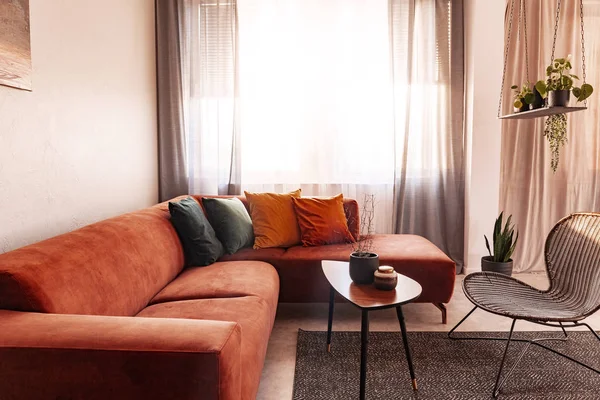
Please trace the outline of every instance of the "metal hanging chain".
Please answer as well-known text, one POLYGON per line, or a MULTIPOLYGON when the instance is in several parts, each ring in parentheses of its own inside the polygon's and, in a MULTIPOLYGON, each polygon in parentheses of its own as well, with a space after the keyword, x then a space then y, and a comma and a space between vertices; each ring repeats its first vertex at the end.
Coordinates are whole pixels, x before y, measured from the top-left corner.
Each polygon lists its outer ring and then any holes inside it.
POLYGON ((507 35, 507 40, 505 48, 503 70, 501 86, 498 107, 497 116, 500 117, 505 80, 506 75, 508 54, 511 36, 513 16, 514 0, 511 0, 509 23, 507 35))
POLYGON ((554 33, 552 49, 550 66, 551 65, 553 65, 555 54, 556 43, 560 14, 561 0, 557 0, 557 7, 555 20, 554 33))
POLYGON ((526 81, 529 85, 531 83, 529 77, 529 68, 528 59, 529 61, 528 52, 528 44, 527 29, 526 4, 525 0, 520 0, 523 9, 522 12, 523 17, 524 35, 523 39, 525 44, 525 53, 526 75, 526 81))
MULTIPOLYGON (((582 63, 582 81, 584 85, 586 82, 586 75, 585 52, 584 29, 584 23, 583 4, 583 0, 580 0, 580 10, 581 32, 581 41, 582 63)), ((588 99, 584 100, 584 106, 588 107, 587 106, 587 100, 588 99)))

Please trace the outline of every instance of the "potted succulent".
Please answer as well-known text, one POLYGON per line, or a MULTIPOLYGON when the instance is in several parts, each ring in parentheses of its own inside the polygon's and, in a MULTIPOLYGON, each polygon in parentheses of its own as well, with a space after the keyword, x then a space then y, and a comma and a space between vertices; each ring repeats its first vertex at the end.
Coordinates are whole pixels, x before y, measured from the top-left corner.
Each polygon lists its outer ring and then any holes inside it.
POLYGON ((352 246, 353 251, 350 255, 349 268, 350 276, 354 283, 359 284, 371 284, 374 280, 374 274, 379 266, 379 258, 377 254, 373 252, 374 216, 375 196, 365 194, 363 200, 360 216, 360 229, 361 235, 352 246))
POLYGON ((503 211, 495 221, 493 236, 493 255, 487 236, 484 235, 486 245, 489 255, 482 257, 482 271, 501 273, 510 276, 512 275, 512 269, 513 261, 511 258, 516 246, 518 238, 518 231, 515 235, 514 225, 511 225, 512 215, 508 217, 506 224, 502 227, 503 217, 503 211))
POLYGON ((547 81, 541 80, 536 83, 535 87, 543 98, 548 98, 548 104, 550 107, 559 106, 566 107, 569 103, 571 91, 576 98, 579 103, 587 98, 593 93, 593 86, 587 83, 582 84, 581 87, 574 86, 575 80, 579 80, 578 76, 570 73, 572 66, 570 61, 572 56, 568 54, 568 57, 555 59, 552 64, 546 68, 547 81))

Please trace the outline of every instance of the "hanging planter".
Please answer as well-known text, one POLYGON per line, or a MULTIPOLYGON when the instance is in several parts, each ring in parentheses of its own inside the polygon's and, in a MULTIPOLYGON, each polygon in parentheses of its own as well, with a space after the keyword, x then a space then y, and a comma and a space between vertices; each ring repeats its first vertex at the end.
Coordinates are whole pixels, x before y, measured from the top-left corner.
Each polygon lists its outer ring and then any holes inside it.
MULTIPOLYGON (((575 81, 580 77, 570 73, 572 66, 570 61, 571 55, 567 57, 553 60, 546 70, 547 80, 545 81, 541 80, 536 83, 535 87, 543 98, 548 97, 548 105, 550 108, 557 107, 568 107, 571 91, 578 102, 585 101, 593 92, 593 86, 585 82, 579 87, 574 86, 575 81)), ((560 150, 567 142, 567 116, 563 113, 550 115, 545 122, 544 136, 546 137, 549 143, 551 152, 551 170, 556 173, 560 156, 560 150)))
MULTIPOLYGON (((546 69, 546 79, 538 81, 531 90, 528 83, 519 90, 517 84, 511 87, 515 92, 514 103, 514 113, 500 116, 506 72, 507 61, 510 45, 515 0, 510 0, 510 13, 506 45, 504 56, 504 68, 498 108, 498 118, 503 119, 526 119, 542 117, 548 117, 545 123, 544 135, 549 142, 551 153, 551 170, 556 173, 559 162, 561 149, 567 142, 567 120, 566 113, 587 109, 587 100, 594 91, 592 85, 586 82, 586 72, 584 38, 584 23, 583 0, 579 0, 580 12, 581 40, 582 86, 575 86, 575 82, 580 80, 578 76, 571 73, 571 56, 564 58, 554 58, 560 15, 561 0, 557 1, 556 19, 554 29, 554 37, 552 45, 552 55, 550 64, 546 69), (583 101, 583 106, 569 106, 571 92, 578 103, 583 101)), ((525 50, 525 74, 529 83, 529 73, 527 39, 527 24, 525 0, 518 0, 519 14, 518 36, 521 36, 521 21, 523 21, 523 27, 525 50)))

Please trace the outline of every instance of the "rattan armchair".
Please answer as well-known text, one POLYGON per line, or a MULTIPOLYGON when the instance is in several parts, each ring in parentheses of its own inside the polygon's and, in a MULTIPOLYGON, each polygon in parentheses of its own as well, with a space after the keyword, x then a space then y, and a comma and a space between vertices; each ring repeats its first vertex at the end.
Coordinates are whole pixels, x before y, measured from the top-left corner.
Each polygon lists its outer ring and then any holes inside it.
POLYGON ((462 340, 506 340, 506 345, 493 391, 495 397, 531 344, 541 347, 572 361, 599 374, 600 370, 540 343, 547 340, 567 340, 567 332, 565 328, 585 326, 600 340, 600 336, 583 320, 600 309, 600 213, 575 213, 560 220, 551 231, 546 239, 545 250, 546 269, 550 284, 548 290, 539 290, 516 279, 502 274, 487 272, 479 272, 468 275, 463 282, 463 290, 466 296, 475 306, 448 334, 451 339, 462 340), (494 338, 458 337, 451 335, 477 308, 513 319, 508 338, 494 338), (561 328, 564 335, 561 339, 543 338, 533 340, 513 339, 513 331, 517 320, 523 320, 547 326, 561 328), (503 368, 511 341, 524 342, 528 343, 509 372, 501 380, 503 368))

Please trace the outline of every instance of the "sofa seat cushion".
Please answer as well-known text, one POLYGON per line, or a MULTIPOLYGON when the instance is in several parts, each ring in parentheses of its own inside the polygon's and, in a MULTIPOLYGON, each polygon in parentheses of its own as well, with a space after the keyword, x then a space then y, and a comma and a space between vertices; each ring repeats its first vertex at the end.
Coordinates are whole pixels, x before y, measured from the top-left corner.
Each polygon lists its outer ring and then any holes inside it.
MULTIPOLYGON (((398 234, 382 234, 373 236, 373 251, 379 255, 381 265, 390 265, 398 272, 414 279, 422 285, 423 291, 417 302, 448 302, 453 293, 456 270, 454 262, 432 243, 421 236, 398 234)), ((288 249, 279 260, 273 260, 273 264, 278 270, 280 277, 282 302, 324 302, 328 301, 329 286, 326 279, 321 270, 321 260, 329 260, 348 261, 352 248, 351 244, 338 244, 314 247, 304 247, 298 246, 288 249)))
POLYGON ((206 267, 195 267, 185 269, 181 274, 158 293, 149 303, 153 304, 184 300, 212 298, 225 298, 251 296, 255 296, 264 300, 272 307, 276 307, 279 289, 279 278, 274 268, 265 262, 255 261, 231 261, 227 262, 218 262, 206 267))
POLYGON ((242 380, 242 399, 247 400, 255 399, 266 354, 267 346, 275 317, 276 307, 266 300, 255 296, 247 296, 245 297, 204 299, 196 300, 176 301, 151 305, 140 312, 137 317, 166 318, 180 318, 206 320, 227 321, 237 322, 241 328, 241 347, 240 356, 242 380))

